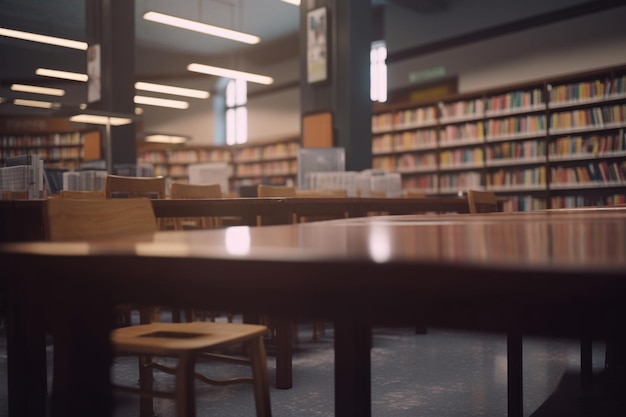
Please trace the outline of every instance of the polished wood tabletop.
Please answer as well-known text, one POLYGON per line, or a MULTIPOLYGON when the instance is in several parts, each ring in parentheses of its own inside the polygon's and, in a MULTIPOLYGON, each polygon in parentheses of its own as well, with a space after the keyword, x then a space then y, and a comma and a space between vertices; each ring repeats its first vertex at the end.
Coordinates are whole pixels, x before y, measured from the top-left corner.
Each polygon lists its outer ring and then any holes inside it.
MULTIPOLYGON (((115 303, 132 301, 188 307, 205 307, 289 317, 325 318, 335 323, 335 416, 367 416, 371 415, 369 341, 371 326, 378 324, 410 324, 419 323, 456 328, 563 336, 607 337, 624 315, 622 308, 626 293, 626 210, 608 209, 472 215, 412 215, 365 217, 304 224, 261 227, 242 226, 203 231, 162 232, 130 238, 59 243, 35 242, 0 246, 0 262, 7 267, 7 282, 16 303, 24 301, 21 314, 30 317, 37 307, 51 314, 67 339, 60 339, 74 355, 74 367, 68 369, 62 385, 54 384, 53 415, 77 415, 89 409, 89 415, 108 415, 110 353, 108 349, 108 330, 101 316, 115 303), (89 344, 72 320, 90 321, 89 344), (82 362, 91 364, 90 383, 84 382, 82 362)), ((519 415, 515 408, 509 415, 519 415)))
MULTIPOLYGON (((466 198, 452 197, 397 198, 375 197, 294 197, 290 198, 270 197, 266 198, 218 198, 196 199, 151 199, 156 218, 168 217, 223 216, 233 218, 236 223, 250 226, 265 225, 288 224, 305 216, 323 216, 337 218, 366 216, 371 213, 406 214, 422 212, 445 212, 468 213, 468 203, 466 198)), ((0 242, 30 241, 44 239, 43 213, 46 199, 36 200, 0 200, 0 242)))

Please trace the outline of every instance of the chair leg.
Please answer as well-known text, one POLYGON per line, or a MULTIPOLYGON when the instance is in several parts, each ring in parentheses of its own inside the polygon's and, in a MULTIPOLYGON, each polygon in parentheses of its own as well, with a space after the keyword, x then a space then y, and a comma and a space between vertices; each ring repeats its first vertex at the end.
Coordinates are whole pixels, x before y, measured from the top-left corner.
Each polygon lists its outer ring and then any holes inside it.
POLYGON ((153 370, 149 365, 152 359, 150 356, 142 355, 139 358, 139 380, 141 396, 140 397, 140 417, 154 417, 154 412, 153 397, 149 394, 153 388, 153 370))
POLYGON ((195 362, 192 356, 193 355, 186 354, 179 356, 176 372, 176 401, 177 417, 195 417, 196 413, 195 402, 194 370, 195 366, 195 362))
POLYGON ((271 417, 271 409, 267 365, 265 349, 262 337, 259 337, 250 342, 250 354, 255 402, 257 417, 271 417))

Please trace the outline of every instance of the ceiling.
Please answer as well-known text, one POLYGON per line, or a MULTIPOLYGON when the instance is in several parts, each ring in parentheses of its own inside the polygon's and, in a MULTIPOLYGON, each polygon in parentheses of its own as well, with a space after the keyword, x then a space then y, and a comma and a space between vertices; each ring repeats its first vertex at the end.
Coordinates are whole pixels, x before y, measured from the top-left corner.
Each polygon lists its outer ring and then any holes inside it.
MULTIPOLYGON (((297 7, 279 0, 135 0, 135 79, 165 83, 194 76, 186 70, 186 65, 192 61, 232 67, 250 71, 298 57, 300 12, 297 7), (250 33, 261 37, 259 45, 249 45, 204 35, 143 20, 141 15, 150 10, 250 33)), ((448 36, 479 30, 491 25, 524 17, 538 11, 555 10, 577 4, 595 2, 587 0, 508 0, 505 7, 494 7, 503 4, 503 0, 371 0, 373 5, 382 6, 394 21, 401 20, 403 24, 391 25, 387 16, 385 34, 391 52, 395 49, 407 50, 416 44, 436 40, 431 33, 438 32, 448 36), (448 15, 454 20, 442 31, 441 27, 448 15), (481 8, 485 3, 490 7, 483 12, 481 8), (472 19, 467 18, 469 12, 472 19)), ((0 105, 0 114, 25 111, 7 103, 18 94, 8 88, 16 82, 49 83, 34 74, 34 69, 41 66, 79 72, 86 72, 85 52, 47 46, 0 36, 0 101, 5 97, 5 104, 0 105)), ((85 5, 88 0, 0 0, 0 27, 27 31, 80 40, 85 40, 85 5)), ((80 103, 85 97, 86 86, 80 83, 64 82, 67 93, 65 99, 70 106, 80 103)), ((298 80, 297 66, 293 74, 275 80, 277 85, 298 80)))

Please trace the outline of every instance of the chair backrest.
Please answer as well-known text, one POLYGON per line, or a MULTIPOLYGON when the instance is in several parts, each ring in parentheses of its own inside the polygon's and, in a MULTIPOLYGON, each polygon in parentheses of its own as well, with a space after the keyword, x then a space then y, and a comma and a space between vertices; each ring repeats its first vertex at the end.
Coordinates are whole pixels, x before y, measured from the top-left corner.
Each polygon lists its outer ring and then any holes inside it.
POLYGON ((105 183, 105 192, 106 198, 122 197, 123 198, 131 198, 144 197, 156 199, 161 199, 165 198, 165 177, 135 177, 112 175, 107 175, 105 183))
POLYGON ((47 238, 52 241, 73 240, 111 236, 147 233, 153 233, 158 229, 151 202, 146 198, 122 199, 106 199, 102 200, 88 199, 55 198, 46 200, 46 211, 45 222, 47 238))
POLYGON ((486 191, 473 190, 469 190, 467 196, 468 194, 468 199, 469 209, 470 213, 485 213, 498 211, 497 202, 496 197, 494 192, 486 191))
POLYGON ((317 189, 313 190, 303 189, 296 189, 296 196, 299 197, 347 197, 347 191, 344 189, 317 189))
POLYGON ((192 184, 177 182, 170 183, 170 198, 183 199, 210 198, 222 198, 221 186, 218 184, 206 184, 202 185, 198 184, 192 184))
POLYGON ((104 191, 89 191, 67 190, 60 190, 59 195, 60 198, 86 199, 105 199, 106 197, 104 191))
POLYGON ((424 198, 426 197, 426 193, 419 192, 413 191, 404 191, 403 193, 403 197, 408 198, 424 198))
POLYGON ((295 187, 287 186, 276 186, 261 184, 259 184, 257 188, 257 193, 258 197, 296 197, 296 192, 295 187))

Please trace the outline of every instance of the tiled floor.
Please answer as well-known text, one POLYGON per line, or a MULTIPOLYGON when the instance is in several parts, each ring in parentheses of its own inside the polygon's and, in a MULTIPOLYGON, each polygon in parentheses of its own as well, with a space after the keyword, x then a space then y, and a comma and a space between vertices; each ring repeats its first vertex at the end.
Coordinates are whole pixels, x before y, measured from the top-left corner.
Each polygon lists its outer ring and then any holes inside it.
MULTIPOLYGON (((412 329, 382 328, 375 330, 372 358, 372 415, 378 417, 407 417, 506 416, 506 338, 500 335, 430 329, 427 334, 416 334, 412 329)), ((579 347, 577 341, 569 341, 526 338, 524 342, 524 414, 536 416, 625 416, 623 412, 599 414, 593 412, 582 414, 578 393, 579 347), (559 386, 559 394, 554 396, 560 401, 541 406, 559 386)), ((293 361, 294 387, 288 390, 270 389, 274 417, 311 416, 333 416, 333 368, 332 329, 328 330, 323 340, 317 343, 308 342, 310 326, 300 325, 300 341, 293 361)), ((255 416, 251 386, 213 387, 197 384, 197 416, 255 416)), ((0 417, 7 416, 6 365, 6 341, 2 332, 0 339, 0 417)), ((117 381, 132 383, 136 380, 136 362, 131 358, 119 358, 112 370, 117 381)), ((135 397, 116 394, 116 417, 138 417, 138 404, 135 397)), ((173 416, 173 402, 169 400, 157 400, 158 416, 173 416)), ((601 370, 604 358, 602 345, 594 348, 594 367, 601 370)), ((269 356, 270 379, 274 382, 274 359, 269 356)), ((158 380, 162 386, 170 385, 170 377, 160 376, 158 380)), ((228 364, 210 370, 221 373, 228 364)))

